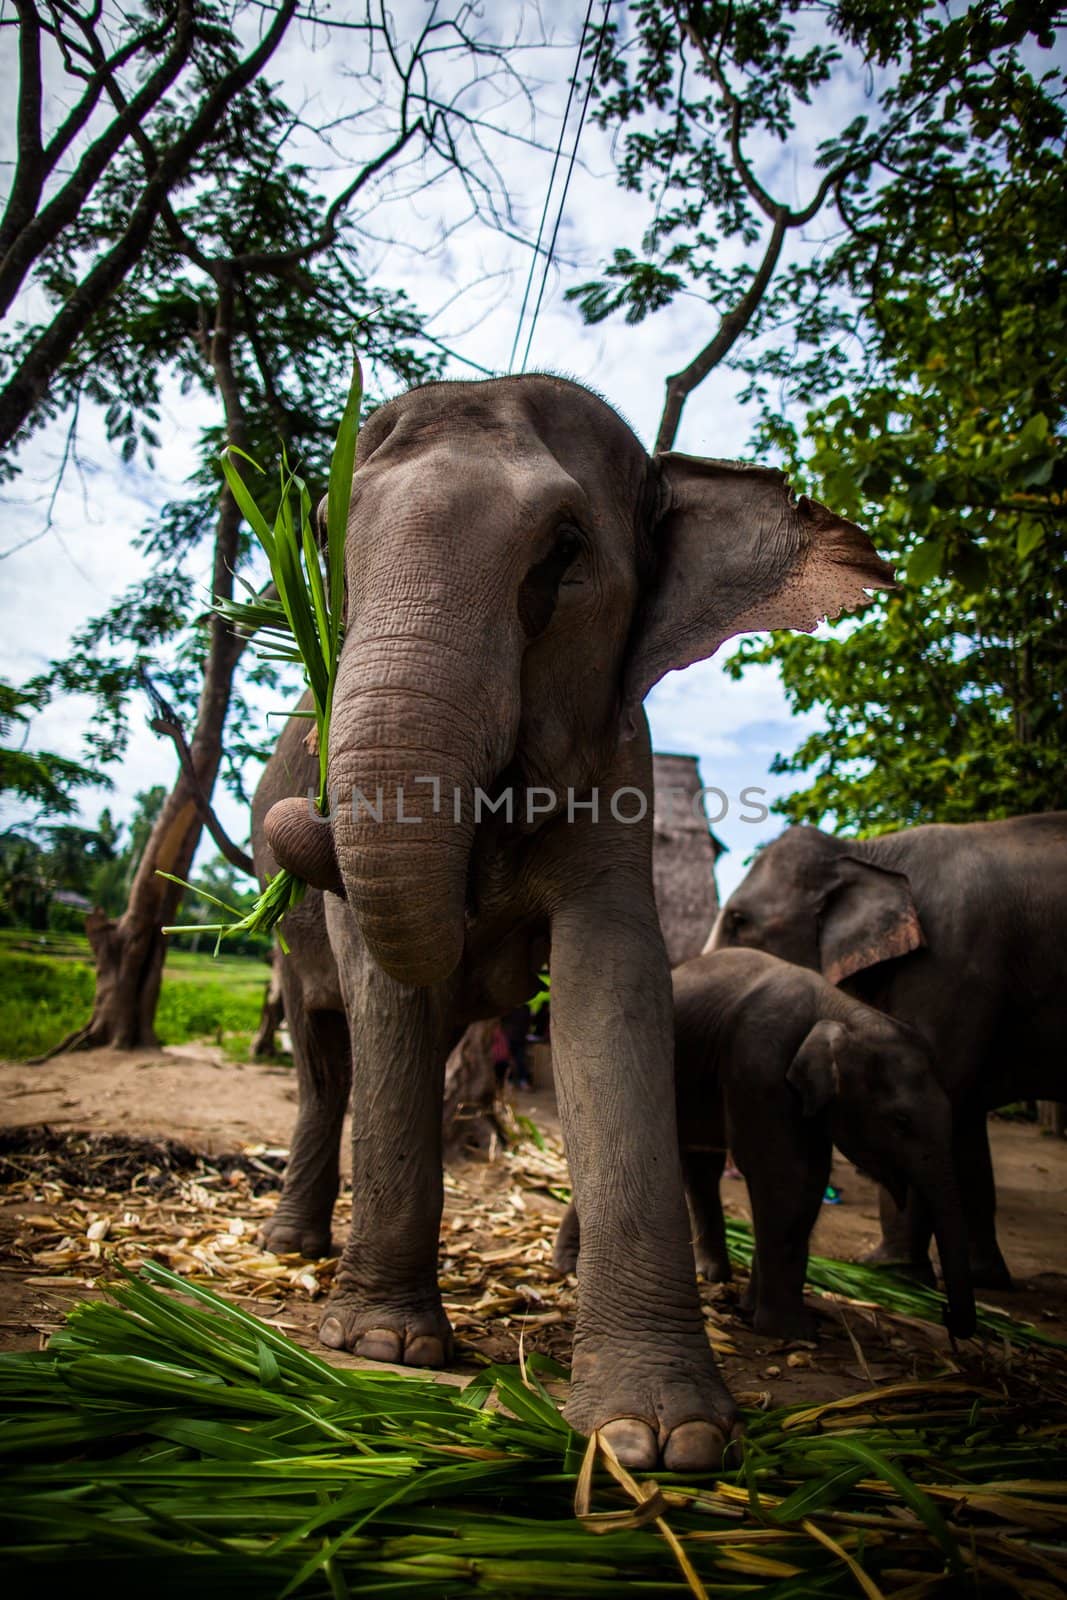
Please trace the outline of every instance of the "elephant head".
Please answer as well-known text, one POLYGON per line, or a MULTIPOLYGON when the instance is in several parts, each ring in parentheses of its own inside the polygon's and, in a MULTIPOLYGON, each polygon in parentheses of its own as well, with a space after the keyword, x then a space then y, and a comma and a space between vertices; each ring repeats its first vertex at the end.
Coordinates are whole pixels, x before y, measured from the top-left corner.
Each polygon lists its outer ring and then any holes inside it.
POLYGON ((846 1020, 820 1020, 808 1033, 787 1072, 787 1081, 799 1096, 803 1116, 826 1115, 832 1140, 854 1164, 888 1189, 901 1206, 908 1186, 913 1186, 931 1209, 948 1304, 945 1322, 954 1336, 970 1337, 975 1331, 975 1304, 969 1264, 966 1228, 953 1165, 951 1106, 937 1080, 929 1047, 917 1031, 872 1009, 856 1006, 846 1020))
POLYGON ((810 827, 793 827, 760 852, 746 878, 721 909, 706 946, 706 951, 740 946, 759 949, 819 972, 836 985, 856 973, 919 948, 925 941, 907 876, 865 859, 859 847, 810 827))
POLYGON ((348 526, 347 565, 348 613, 328 749, 335 861, 303 802, 284 802, 267 816, 266 834, 279 862, 348 897, 371 955, 396 980, 418 986, 445 979, 462 957, 478 806, 538 787, 553 791, 533 818, 514 815, 515 828, 541 827, 574 793, 593 787, 636 726, 646 691, 666 672, 710 655, 726 638, 745 630, 785 627, 811 630, 822 616, 862 604, 869 588, 891 584, 891 574, 860 530, 811 501, 794 497, 778 471, 670 454, 651 459, 611 407, 579 386, 553 376, 425 385, 380 408, 361 432, 348 526))

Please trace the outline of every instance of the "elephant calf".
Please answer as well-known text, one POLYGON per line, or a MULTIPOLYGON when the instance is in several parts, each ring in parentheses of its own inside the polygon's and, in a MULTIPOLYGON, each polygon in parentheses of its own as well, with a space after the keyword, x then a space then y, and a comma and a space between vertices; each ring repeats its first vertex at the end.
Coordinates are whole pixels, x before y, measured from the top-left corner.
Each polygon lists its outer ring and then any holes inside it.
MULTIPOLYGON (((952 1170, 950 1103, 935 1078, 930 1051, 918 1032, 836 989, 819 975, 759 951, 737 949, 701 955, 673 972, 676 1086, 679 1134, 690 1207, 696 1268, 712 1282, 730 1278, 719 1186, 728 1142, 749 1186, 756 1245, 749 1296, 756 1332, 783 1338, 813 1338, 814 1320, 802 1302, 808 1246, 828 1179, 833 1145, 894 1193, 911 1184, 925 1198, 933 1215, 948 1300, 947 1325, 960 1338, 973 1334, 975 1317, 962 1210, 952 1170)), ((575 1264, 579 1234, 573 1207, 561 1225, 555 1258, 557 1267, 567 1271, 575 1264)))

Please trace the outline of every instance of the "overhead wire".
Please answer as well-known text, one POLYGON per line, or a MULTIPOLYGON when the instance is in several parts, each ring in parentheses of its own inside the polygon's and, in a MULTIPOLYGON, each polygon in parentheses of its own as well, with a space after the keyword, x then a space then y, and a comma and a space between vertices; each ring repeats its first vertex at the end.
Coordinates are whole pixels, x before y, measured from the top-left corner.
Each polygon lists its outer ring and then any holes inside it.
MULTIPOLYGON (((539 255, 570 115, 571 107, 579 76, 586 38, 595 0, 589 0, 579 40, 574 70, 570 78, 566 102, 536 238, 532 251, 530 265, 508 364, 508 372, 513 371, 539 255)), ((523 367, 528 356, 530 343, 528 338, 523 367)), ((558 218, 553 234, 553 245, 558 229, 559 223, 558 218)), ((537 300, 539 307, 544 285, 544 280, 537 300)), ((579 135, 584 117, 584 110, 579 126, 579 135)), ((607 6, 605 2, 605 21, 607 13, 607 6)), ((570 161, 573 168, 574 153, 570 161)), ((576 139, 574 150, 578 147, 576 139)))

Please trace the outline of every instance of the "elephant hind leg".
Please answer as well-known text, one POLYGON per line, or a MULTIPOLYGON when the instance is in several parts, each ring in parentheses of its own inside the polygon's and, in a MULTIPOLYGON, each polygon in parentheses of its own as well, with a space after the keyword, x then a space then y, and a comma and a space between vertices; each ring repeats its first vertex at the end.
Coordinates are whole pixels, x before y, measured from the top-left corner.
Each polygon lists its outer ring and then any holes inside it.
POLYGON ((283 967, 283 992, 297 1075, 298 1110, 282 1192, 276 1211, 260 1231, 261 1242, 276 1253, 297 1253, 311 1259, 331 1254, 331 1222, 339 1184, 339 1154, 341 1133, 351 1087, 351 1048, 347 1021, 342 1011, 306 1011, 298 978, 283 967))
POLYGON ((552 1268, 561 1276, 566 1276, 577 1271, 580 1242, 580 1226, 576 1207, 572 1199, 561 1221, 554 1247, 552 1259, 552 1268))
POLYGON ((699 1151, 682 1151, 682 1160, 692 1231, 692 1239, 696 1271, 707 1283, 727 1283, 733 1278, 727 1243, 720 1191, 720 1184, 725 1165, 726 1149, 699 1151))

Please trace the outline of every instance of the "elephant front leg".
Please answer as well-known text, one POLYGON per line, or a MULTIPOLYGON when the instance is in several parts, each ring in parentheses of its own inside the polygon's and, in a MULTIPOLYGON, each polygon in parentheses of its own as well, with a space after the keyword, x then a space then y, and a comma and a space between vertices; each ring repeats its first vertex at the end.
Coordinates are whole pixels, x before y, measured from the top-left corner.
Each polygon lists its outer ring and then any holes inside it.
POLYGON ((999 1247, 996 1231, 996 1189, 988 1133, 988 1119, 984 1108, 980 1104, 976 1109, 957 1110, 954 1120, 954 1160, 959 1191, 963 1203, 968 1236, 971 1280, 976 1288, 1007 1290, 1013 1289, 1011 1274, 999 1247))
POLYGON ((720 1189, 720 1184, 725 1165, 726 1149, 713 1149, 697 1151, 682 1149, 682 1163, 690 1214, 694 1260, 697 1272, 708 1283, 729 1283, 732 1278, 720 1189))
POLYGON ((831 1166, 831 1147, 828 1140, 807 1139, 791 1156, 774 1144, 746 1155, 737 1147, 734 1152, 746 1177, 751 1201, 755 1247, 752 1303, 754 1332, 773 1338, 815 1340, 817 1329, 815 1318, 805 1305, 804 1292, 810 1237, 819 1213, 831 1166))
POLYGON ((660 1460, 672 1471, 716 1468, 729 1439, 739 1430, 738 1412, 713 1363, 698 1299, 678 1148, 673 1081, 673 1024, 669 971, 649 886, 637 881, 614 896, 557 911, 552 928, 553 1052, 558 1099, 581 1228, 580 1291, 567 1419, 584 1434, 600 1428, 627 1466, 650 1469, 660 1460))
POLYGON ((440 1366, 450 1357, 452 1340, 437 1281, 437 1252, 443 1197, 441 1120, 446 1039, 435 990, 405 988, 389 978, 364 955, 358 958, 358 972, 342 974, 349 1007, 353 1054, 353 1198, 351 1228, 319 1330, 323 1344, 376 1360, 419 1366, 440 1366))
POLYGON ((931 1288, 935 1280, 929 1257, 929 1248, 933 1230, 932 1217, 928 1207, 913 1187, 909 1187, 904 1205, 900 1206, 886 1188, 878 1186, 879 1213, 882 1235, 879 1244, 864 1257, 865 1263, 898 1269, 931 1288))

